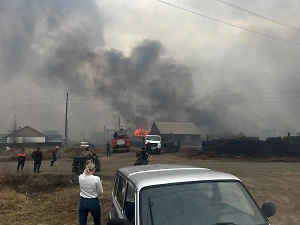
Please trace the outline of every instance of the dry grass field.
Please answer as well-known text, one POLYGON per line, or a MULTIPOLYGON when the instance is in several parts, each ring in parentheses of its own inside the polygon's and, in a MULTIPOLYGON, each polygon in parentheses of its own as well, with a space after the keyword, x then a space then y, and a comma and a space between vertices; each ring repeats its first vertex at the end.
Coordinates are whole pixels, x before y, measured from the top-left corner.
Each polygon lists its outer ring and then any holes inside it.
MULTIPOLYGON (((0 225, 17 225, 21 224, 26 225, 73 225, 78 224, 78 216, 77 212, 79 199, 78 175, 71 173, 71 157, 74 151, 66 150, 60 154, 58 161, 51 168, 49 157, 42 163, 41 174, 34 174, 32 170, 33 162, 28 160, 25 165, 25 169, 23 173, 16 173, 16 158, 9 154, 0 157, 0 225)), ((300 162, 273 162, 263 161, 258 162, 238 160, 207 159, 204 157, 188 157, 184 154, 168 154, 164 153, 161 155, 150 155, 150 163, 171 163, 186 164, 209 168, 231 173, 237 176, 243 180, 256 200, 260 205, 266 201, 271 201, 276 205, 277 213, 271 219, 272 225, 279 225, 300 224, 300 217, 299 213, 300 209, 300 162)), ((117 168, 125 166, 132 165, 135 159, 135 152, 114 154, 109 157, 105 156, 104 151, 98 150, 102 164, 101 171, 97 173, 103 181, 104 195, 100 197, 102 212, 102 224, 106 224, 110 203, 113 178, 115 172, 117 168)), ((93 224, 91 216, 89 216, 89 224, 93 224)))

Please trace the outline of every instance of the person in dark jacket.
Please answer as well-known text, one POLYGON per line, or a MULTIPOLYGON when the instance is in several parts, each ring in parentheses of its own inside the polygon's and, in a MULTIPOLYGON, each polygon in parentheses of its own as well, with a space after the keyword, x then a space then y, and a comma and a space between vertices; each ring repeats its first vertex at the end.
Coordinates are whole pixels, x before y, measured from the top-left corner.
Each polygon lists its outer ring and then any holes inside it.
POLYGON ((151 150, 151 144, 152 143, 148 142, 147 143, 145 146, 145 151, 150 152, 151 150))
POLYGON ((52 151, 52 157, 51 166, 53 166, 54 162, 57 161, 57 155, 59 147, 57 145, 52 151))
POLYGON ((108 140, 106 144, 107 156, 110 156, 111 155, 110 148, 110 144, 108 140))
POLYGON ((143 158, 145 157, 143 157, 141 152, 136 152, 136 159, 137 159, 135 163, 134 162, 134 166, 143 165, 147 165, 148 163, 148 161, 143 158))
POLYGON ((24 149, 23 147, 18 155, 18 160, 17 171, 18 173, 21 166, 21 172, 23 172, 23 170, 25 163, 25 154, 24 149))
POLYGON ((147 151, 143 150, 141 152, 141 158, 144 159, 148 164, 149 160, 148 159, 149 155, 147 151))
POLYGON ((40 167, 42 162, 43 156, 43 154, 41 150, 40 151, 40 147, 37 147, 37 148, 31 155, 34 160, 34 173, 40 173, 40 167))

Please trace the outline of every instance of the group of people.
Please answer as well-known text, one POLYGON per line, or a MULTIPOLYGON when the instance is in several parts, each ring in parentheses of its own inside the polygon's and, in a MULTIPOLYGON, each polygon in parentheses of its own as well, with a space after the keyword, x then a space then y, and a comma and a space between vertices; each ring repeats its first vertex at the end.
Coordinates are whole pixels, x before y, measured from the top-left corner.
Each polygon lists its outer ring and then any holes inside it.
MULTIPOLYGON (((86 162, 84 173, 79 175, 80 197, 79 209, 78 210, 80 225, 86 225, 87 221, 88 213, 91 213, 95 225, 100 225, 101 212, 101 208, 98 196, 102 195, 103 193, 102 181, 99 176, 95 176, 96 166, 92 159, 86 162)), ((40 169, 43 158, 43 153, 40 149, 40 147, 36 147, 38 148, 30 155, 34 160, 34 173, 40 173, 40 169)), ((136 160, 133 166, 147 165, 149 161, 147 152, 144 147, 143 150, 136 153, 136 160)), ((23 170, 25 163, 26 155, 23 147, 18 155, 18 159, 17 172, 20 168, 23 172, 23 170)), ((57 146, 51 151, 52 156, 51 167, 57 160, 57 155, 59 147, 57 146)), ((110 145, 107 141, 107 155, 110 156, 110 145)), ((87 147, 85 154, 93 155, 92 154, 87 147)))
MULTIPOLYGON (((38 148, 33 152, 32 152, 31 156, 34 160, 34 173, 40 173, 40 169, 43 158, 43 153, 40 149, 40 147, 36 147, 38 148)), ((21 168, 21 171, 22 173, 25 165, 26 155, 24 148, 23 147, 19 153, 18 153, 17 157, 18 157, 17 171, 18 173, 21 168)), ((51 165, 52 167, 56 160, 57 162, 57 155, 59 147, 57 146, 51 151, 52 157, 51 165)))

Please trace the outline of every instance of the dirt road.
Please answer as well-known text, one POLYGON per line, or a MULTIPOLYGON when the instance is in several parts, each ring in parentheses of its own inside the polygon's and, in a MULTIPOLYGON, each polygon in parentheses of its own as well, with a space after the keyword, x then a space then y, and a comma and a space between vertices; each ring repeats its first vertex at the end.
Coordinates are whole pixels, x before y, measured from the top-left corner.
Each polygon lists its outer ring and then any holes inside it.
MULTIPOLYGON (((185 164, 208 168, 230 173, 239 177, 247 186, 254 197, 260 205, 268 200, 276 204, 277 212, 271 219, 272 224, 279 225, 300 224, 300 217, 299 213, 300 209, 300 163, 268 162, 261 163, 255 162, 241 162, 210 160, 193 160, 173 154, 164 154, 160 155, 149 155, 150 164, 161 163, 168 163, 185 164)), ((135 152, 114 154, 110 157, 106 156, 102 153, 100 154, 101 164, 101 170, 97 175, 111 179, 118 168, 125 166, 129 166, 133 164, 135 160, 135 152)), ((60 159, 51 168, 50 161, 43 161, 41 168, 42 173, 71 173, 72 160, 60 159)), ((17 162, 0 162, 0 169, 3 171, 15 171, 17 162)), ((33 173, 33 161, 27 161, 25 165, 25 172, 33 173)))

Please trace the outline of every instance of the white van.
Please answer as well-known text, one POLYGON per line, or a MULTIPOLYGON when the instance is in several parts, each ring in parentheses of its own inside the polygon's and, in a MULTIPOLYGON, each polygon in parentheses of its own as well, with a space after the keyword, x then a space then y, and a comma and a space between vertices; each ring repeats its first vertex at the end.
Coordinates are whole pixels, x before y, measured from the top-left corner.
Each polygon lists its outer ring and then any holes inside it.
POLYGON ((159 135, 146 135, 145 140, 145 147, 147 143, 150 143, 151 147, 151 150, 150 147, 147 151, 147 149, 145 150, 149 153, 156 153, 161 154, 161 136, 159 135))

